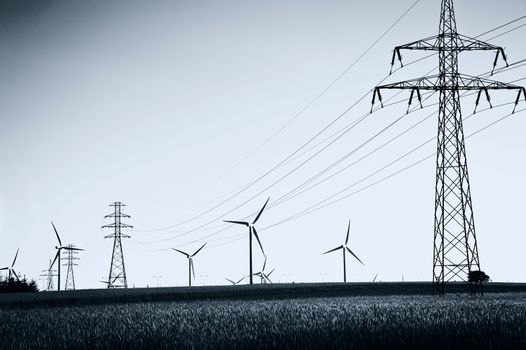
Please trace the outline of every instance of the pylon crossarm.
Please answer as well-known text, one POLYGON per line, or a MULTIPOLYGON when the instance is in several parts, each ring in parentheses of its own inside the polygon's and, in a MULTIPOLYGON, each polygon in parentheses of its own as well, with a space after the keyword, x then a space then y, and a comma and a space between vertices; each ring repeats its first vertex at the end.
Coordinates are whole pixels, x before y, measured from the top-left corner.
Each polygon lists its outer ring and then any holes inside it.
POLYGON ((489 94, 489 90, 517 90, 518 94, 515 103, 514 111, 520 100, 521 93, 526 101, 526 89, 520 86, 463 74, 455 74, 455 79, 447 79, 457 82, 453 85, 443 85, 443 78, 439 75, 433 75, 404 81, 395 83, 378 86, 374 89, 372 102, 371 113, 377 97, 383 109, 381 90, 411 90, 411 94, 409 100, 408 108, 411 106, 414 94, 416 91, 421 108, 423 108, 420 90, 437 91, 450 90, 461 91, 478 91, 475 108, 475 113, 480 100, 480 96, 484 92, 486 98, 491 108, 491 98, 489 94))
POLYGON ((453 50, 458 52, 467 51, 496 51, 496 56, 493 65, 493 70, 494 70, 501 55, 507 67, 508 65, 507 59, 503 47, 490 44, 480 40, 456 33, 447 36, 443 34, 438 35, 419 40, 406 44, 395 47, 392 57, 391 67, 393 67, 397 58, 403 68, 401 50, 439 51, 444 49, 445 45, 444 40, 453 41, 457 44, 453 47, 448 46, 448 50, 453 50))
POLYGON ((112 218, 116 217, 127 218, 131 218, 131 216, 123 213, 122 212, 119 217, 119 214, 111 213, 112 214, 105 215, 104 218, 112 218))
MULTIPOLYGON (((131 238, 131 236, 121 233, 118 237, 123 238, 131 238)), ((111 234, 110 234, 104 237, 105 238, 114 238, 117 236, 113 233, 111 234)))
POLYGON ((503 60, 506 61, 506 57, 503 47, 498 46, 490 44, 486 42, 473 38, 460 34, 456 34, 459 41, 459 51, 493 51, 500 52, 503 56, 503 60))
POLYGON ((378 86, 375 88, 375 92, 386 89, 405 89, 409 90, 413 89, 437 91, 446 90, 456 90, 471 91, 488 89, 486 90, 497 90, 501 89, 506 90, 523 90, 524 88, 520 86, 468 75, 456 73, 454 79, 450 79, 449 75, 447 80, 456 80, 458 83, 454 85, 443 85, 440 74, 413 79, 395 83, 378 86))
POLYGON ((126 228, 133 228, 133 226, 131 225, 126 224, 122 223, 114 224, 116 223, 112 223, 107 225, 102 226, 102 228, 113 228, 117 227, 126 228))

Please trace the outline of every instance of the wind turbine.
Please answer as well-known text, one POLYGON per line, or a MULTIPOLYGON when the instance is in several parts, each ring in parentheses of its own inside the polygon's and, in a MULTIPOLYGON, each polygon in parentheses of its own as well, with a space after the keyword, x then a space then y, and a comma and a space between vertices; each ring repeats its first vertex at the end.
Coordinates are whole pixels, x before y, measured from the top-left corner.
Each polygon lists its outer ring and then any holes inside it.
POLYGON ((345 244, 330 250, 322 254, 325 254, 342 249, 343 257, 343 266, 344 284, 346 281, 346 253, 347 251, 354 257, 363 265, 364 265, 362 261, 356 256, 347 245, 349 240, 350 226, 350 219, 349 221, 348 228, 346 237, 345 244))
POLYGON ((193 257, 197 255, 198 253, 207 243, 205 243, 195 252, 191 255, 183 251, 173 248, 172 249, 184 255, 188 258, 189 264, 189 275, 188 273, 189 281, 189 286, 191 286, 191 277, 192 275, 195 280, 195 274, 193 262, 193 257))
POLYGON ((237 221, 223 220, 225 222, 242 225, 247 226, 249 230, 249 276, 250 284, 253 285, 253 273, 252 252, 252 235, 254 235, 259 243, 260 248, 264 256, 265 254, 263 248, 256 230, 254 226, 259 219, 265 208, 270 198, 268 198, 264 205, 261 209, 252 223, 244 221, 237 221))
POLYGON ((102 280, 98 282, 100 282, 106 284, 109 289, 112 283, 113 284, 121 275, 122 274, 118 274, 111 282, 111 283, 107 281, 102 281, 102 280))
POLYGON ((14 258, 14 259, 11 265, 11 266, 0 268, 0 270, 8 270, 8 276, 9 281, 12 277, 12 274, 15 274, 14 275, 19 282, 19 278, 14 269, 14 267, 19 251, 19 249, 18 248, 14 258))
POLYGON ((263 272, 259 272, 254 275, 259 276, 262 278, 262 284, 266 284, 267 282, 272 284, 272 282, 269 277, 274 271, 276 269, 274 268, 267 274, 266 274, 263 272))
POLYGON ((237 281, 234 281, 228 278, 224 278, 231 283, 231 284, 236 285, 243 281, 246 277, 247 276, 243 276, 242 278, 237 281))
POLYGON ((266 282, 272 283, 272 282, 269 278, 270 275, 274 272, 275 268, 271 270, 268 274, 265 274, 265 271, 267 258, 265 257, 264 263, 261 271, 254 274, 255 276, 259 276, 261 279, 261 284, 268 283, 266 282))
POLYGON ((57 251, 57 252, 53 261, 51 265, 50 266, 50 270, 58 258, 58 267, 57 272, 58 270, 57 279, 58 283, 57 290, 60 291, 61 285, 60 287, 60 282, 61 260, 61 254, 62 250, 64 250, 83 251, 83 249, 66 246, 62 245, 58 232, 55 226, 52 221, 51 221, 54 231, 58 240, 59 246, 54 246, 57 251))

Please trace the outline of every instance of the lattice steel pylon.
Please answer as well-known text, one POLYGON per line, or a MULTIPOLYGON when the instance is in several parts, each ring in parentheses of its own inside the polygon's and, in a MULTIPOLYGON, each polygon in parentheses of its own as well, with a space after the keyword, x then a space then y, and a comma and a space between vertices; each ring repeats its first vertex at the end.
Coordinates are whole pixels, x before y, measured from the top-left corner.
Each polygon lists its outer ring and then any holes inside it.
POLYGON ((115 231, 111 234, 104 237, 106 238, 113 238, 114 240, 112 256, 107 284, 108 288, 127 288, 127 281, 121 238, 130 238, 130 236, 122 233, 121 230, 125 228, 133 228, 133 226, 123 223, 121 218, 130 218, 129 215, 122 213, 121 208, 126 205, 120 202, 114 202, 110 206, 114 207, 114 212, 105 216, 105 218, 113 218, 114 222, 110 224, 102 226, 102 228, 111 228, 115 231))
MULTIPOLYGON (((65 290, 75 290, 75 282, 73 268, 74 266, 78 266, 79 265, 75 263, 75 260, 79 260, 79 258, 75 256, 78 254, 78 251, 68 249, 68 250, 63 251, 62 254, 66 256, 67 262, 61 266, 67 266, 67 272, 64 291, 65 290)), ((75 248, 75 246, 71 244, 67 245, 68 248, 75 248)))
POLYGON ((53 279, 58 275, 56 274, 57 270, 52 270, 52 260, 50 260, 49 263, 49 268, 45 270, 42 270, 43 274, 39 275, 42 277, 46 277, 46 286, 45 290, 50 291, 54 289, 54 284, 53 279))
POLYGON ((433 293, 444 294, 449 281, 467 281, 469 272, 480 269, 480 262, 476 237, 464 137, 459 91, 478 91, 476 106, 483 92, 491 106, 489 90, 505 89, 518 91, 515 107, 522 94, 526 97, 526 90, 522 87, 458 73, 458 54, 463 51, 485 50, 496 51, 494 70, 500 54, 507 65, 506 57, 503 48, 496 46, 459 34, 457 30, 453 4, 453 0, 442 0, 439 31, 438 35, 399 46, 394 49, 391 64, 393 66, 397 57, 402 66, 401 50, 422 50, 437 51, 439 58, 439 74, 376 87, 373 94, 373 106, 377 97, 383 106, 380 91, 386 89, 404 89, 411 90, 409 105, 416 94, 422 106, 421 90, 425 90, 439 92, 439 106, 436 171, 433 267, 433 293))

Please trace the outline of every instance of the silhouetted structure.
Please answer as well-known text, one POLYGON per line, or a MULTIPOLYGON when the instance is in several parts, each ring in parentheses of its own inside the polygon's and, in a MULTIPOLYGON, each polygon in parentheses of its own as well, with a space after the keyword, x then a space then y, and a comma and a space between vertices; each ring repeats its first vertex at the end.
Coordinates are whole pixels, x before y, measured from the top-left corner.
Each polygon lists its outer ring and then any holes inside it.
MULTIPOLYGON (((73 268, 74 266, 78 266, 79 265, 75 263, 75 260, 79 260, 79 258, 75 256, 79 252, 71 249, 66 250, 62 254, 66 255, 67 263, 62 266, 67 266, 67 272, 65 284, 65 290, 75 290, 75 282, 73 268)), ((66 246, 74 249, 74 245, 70 244, 66 246)))
POLYGON ((327 254, 334 251, 341 249, 342 249, 343 259, 343 270, 344 284, 346 281, 346 255, 347 251, 354 257, 363 265, 364 265, 362 261, 357 257, 354 252, 353 253, 347 245, 349 240, 350 228, 350 220, 349 220, 347 233, 346 236, 345 244, 330 250, 322 254, 327 254))
POLYGON ((16 262, 19 251, 19 249, 17 249, 15 256, 11 265, 6 267, 0 268, 0 271, 5 270, 9 271, 8 272, 8 280, 12 279, 13 274, 15 276, 18 281, 19 279, 19 278, 14 269, 14 266, 16 262))
POLYGON ((57 279, 57 290, 60 291, 61 289, 61 254, 63 250, 68 251, 82 251, 83 249, 73 247, 72 245, 64 246, 62 245, 60 237, 56 228, 52 221, 51 223, 57 238, 59 245, 54 247, 57 251, 57 252, 53 261, 51 265, 50 266, 50 270, 57 260, 58 260, 58 265, 57 263, 58 268, 57 279))
POLYGON ((261 284, 272 283, 272 282, 270 279, 270 275, 274 272, 275 268, 272 269, 269 273, 265 273, 267 258, 268 257, 265 257, 263 266, 261 271, 254 274, 255 276, 259 276, 260 278, 260 282, 261 284))
POLYGON ((522 87, 458 73, 458 54, 463 51, 483 50, 497 51, 493 67, 495 68, 499 55, 506 61, 503 48, 496 46, 459 34, 457 30, 453 4, 453 0, 442 0, 439 35, 396 47, 393 53, 392 66, 396 57, 401 61, 401 50, 418 50, 437 51, 439 58, 439 74, 376 87, 373 96, 373 105, 377 96, 381 102, 380 90, 389 89, 411 89, 410 106, 415 93, 421 105, 421 91, 425 90, 439 92, 439 115, 437 143, 435 204, 433 262, 433 291, 437 294, 445 293, 446 283, 455 280, 464 280, 473 269, 480 270, 480 262, 476 238, 464 137, 459 91, 478 91, 476 106, 483 92, 491 106, 489 90, 507 89, 518 90, 516 106, 522 93, 526 96, 526 90, 522 87))
POLYGON ((193 261, 193 257, 197 255, 203 248, 207 243, 205 243, 196 251, 192 254, 190 255, 187 253, 183 251, 176 249, 177 248, 172 248, 173 250, 178 252, 184 255, 188 258, 189 268, 188 274, 189 286, 191 286, 192 275, 195 280, 195 273, 193 261))
POLYGON ((52 261, 50 258, 49 262, 48 269, 44 270, 42 270, 43 274, 39 275, 46 278, 46 285, 45 289, 46 291, 50 291, 54 289, 54 285, 53 278, 57 276, 56 272, 58 271, 52 269, 52 261))
POLYGON ((258 235, 256 230, 254 226, 259 219, 269 201, 269 197, 261 209, 252 223, 244 221, 237 221, 223 220, 225 222, 242 225, 247 226, 249 230, 249 279, 251 286, 253 283, 253 272, 252 251, 252 236, 254 235, 256 237, 262 252, 264 256, 265 253, 258 235))
POLYGON ((102 226, 102 228, 110 228, 115 231, 111 234, 104 237, 107 238, 113 238, 114 241, 111 261, 107 284, 108 288, 127 288, 127 281, 121 238, 130 238, 130 236, 122 233, 121 230, 127 228, 133 228, 133 226, 123 223, 121 218, 130 218, 129 215, 122 213, 121 208, 126 205, 118 201, 109 205, 114 207, 114 212, 105 216, 105 218, 113 218, 114 222, 110 224, 102 226))
POLYGON ((246 277, 247 276, 243 276, 242 278, 237 281, 232 280, 228 278, 224 278, 233 285, 236 285, 243 281, 246 277))

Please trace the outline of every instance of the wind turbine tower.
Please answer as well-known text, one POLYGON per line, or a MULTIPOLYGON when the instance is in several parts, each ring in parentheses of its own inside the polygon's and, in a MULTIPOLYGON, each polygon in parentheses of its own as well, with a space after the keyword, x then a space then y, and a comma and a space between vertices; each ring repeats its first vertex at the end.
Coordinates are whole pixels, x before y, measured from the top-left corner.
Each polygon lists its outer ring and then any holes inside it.
POLYGON ((249 282, 252 286, 253 282, 253 262, 252 241, 252 237, 255 236, 262 252, 264 256, 266 256, 262 245, 255 227, 255 225, 261 216, 267 205, 270 199, 268 198, 263 206, 260 210, 252 223, 245 221, 240 221, 224 220, 224 222, 240 225, 246 226, 248 228, 249 244, 249 282))
POLYGON ((8 272, 8 280, 11 280, 13 275, 16 277, 16 280, 19 280, 19 276, 16 273, 14 269, 14 266, 16 262, 19 251, 19 249, 18 248, 14 258, 14 259, 11 265, 6 267, 0 268, 0 270, 7 270, 8 272))
POLYGON ((343 279, 345 284, 347 282, 346 265, 346 254, 349 253, 358 261, 363 265, 365 265, 363 263, 358 257, 348 246, 350 230, 350 223, 351 225, 350 219, 348 225, 348 226, 345 243, 342 245, 325 252, 324 255, 341 249, 342 251, 343 263, 343 279))
MULTIPOLYGON (((67 261, 63 266, 67 266, 67 272, 65 286, 64 290, 75 290, 75 282, 73 268, 74 266, 78 266, 79 265, 75 263, 75 260, 79 260, 79 258, 75 256, 79 252, 72 249, 68 249, 63 252, 63 253, 66 257, 67 261)), ((68 248, 74 248, 75 246, 71 244, 67 245, 68 248)))
POLYGON ((122 233, 122 230, 128 228, 133 228, 133 226, 121 222, 123 218, 130 218, 129 215, 122 213, 121 208, 126 205, 118 201, 109 205, 114 208, 114 212, 105 216, 105 218, 113 218, 114 222, 110 224, 102 226, 102 228, 108 228, 113 229, 113 233, 109 235, 105 236, 105 238, 113 238, 114 242, 113 247, 112 256, 108 278, 107 283, 108 288, 127 288, 127 282, 121 238, 130 238, 130 236, 122 233))
POLYGON ((204 247, 207 243, 204 243, 199 249, 192 254, 191 255, 185 252, 175 248, 172 248, 173 250, 178 252, 182 254, 187 257, 188 261, 188 275, 189 285, 191 288, 192 275, 195 280, 195 272, 194 268, 193 259, 204 247))
POLYGON ((474 91, 478 93, 476 105, 483 92, 491 107, 489 90, 517 90, 518 94, 515 103, 516 107, 522 93, 526 99, 526 91, 523 87, 459 73, 458 64, 459 54, 464 51, 493 51, 497 53, 492 67, 495 68, 500 55, 507 64, 504 49, 458 33, 454 11, 453 0, 442 0, 438 35, 395 47, 391 63, 393 65, 397 57, 401 64, 401 50, 421 50, 438 52, 439 70, 438 74, 375 87, 373 95, 373 106, 376 97, 382 102, 380 91, 388 89, 402 89, 411 91, 409 106, 415 93, 421 103, 421 90, 439 92, 439 102, 436 169, 434 225, 433 270, 433 294, 445 294, 447 282, 454 281, 467 281, 468 275, 472 270, 480 270, 480 264, 475 227, 465 145, 460 99, 460 91, 474 91))

